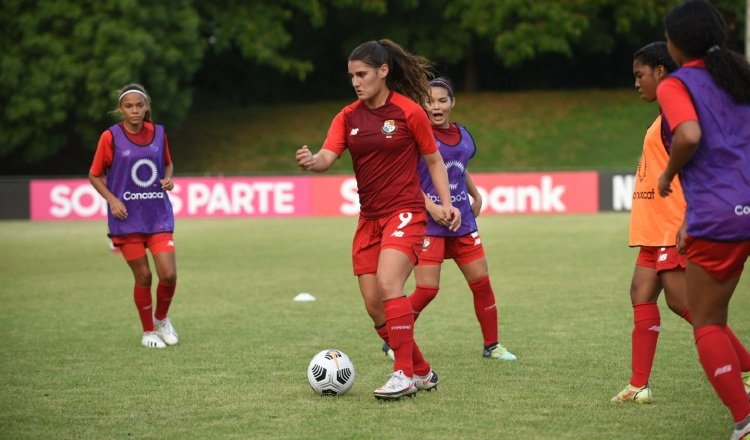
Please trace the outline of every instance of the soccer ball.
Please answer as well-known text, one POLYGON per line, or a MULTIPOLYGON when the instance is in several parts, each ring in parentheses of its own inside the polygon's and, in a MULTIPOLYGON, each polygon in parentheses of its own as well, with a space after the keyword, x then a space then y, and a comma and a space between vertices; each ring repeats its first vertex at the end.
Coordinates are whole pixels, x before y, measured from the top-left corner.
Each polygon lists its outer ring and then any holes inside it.
POLYGON ((323 395, 342 395, 350 390, 356 377, 355 372, 354 365, 346 354, 338 350, 332 349, 327 349, 316 354, 312 359, 308 367, 307 372, 308 381, 313 390, 318 394, 323 395))

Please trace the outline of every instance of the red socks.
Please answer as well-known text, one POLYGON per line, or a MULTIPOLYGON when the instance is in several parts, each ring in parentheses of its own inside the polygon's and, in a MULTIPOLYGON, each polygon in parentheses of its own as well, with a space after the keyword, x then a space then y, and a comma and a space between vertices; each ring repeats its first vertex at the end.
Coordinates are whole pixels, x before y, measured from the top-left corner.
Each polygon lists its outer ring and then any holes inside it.
MULTIPOLYGON (((729 325, 727 325, 724 329, 738 357, 741 371, 744 372, 750 371, 750 354, 746 348, 738 338, 729 325)), ((687 310, 680 316, 691 324, 692 322, 689 310, 687 310)))
POLYGON ((152 302, 150 286, 142 286, 134 285, 133 295, 135 304, 137 308, 144 332, 154 331, 154 325, 152 317, 152 302))
POLYGON ((485 348, 498 343, 498 313, 494 293, 491 286, 489 277, 488 275, 480 279, 468 284, 473 294, 473 298, 475 313, 478 321, 480 325, 485 348))
POLYGON ((157 319, 162 320, 166 318, 168 313, 169 308, 176 288, 176 284, 166 285, 159 283, 157 288, 156 295, 157 301, 154 316, 157 319))
POLYGON ((707 325, 694 330, 694 336, 700 362, 709 380, 723 403, 728 407, 732 414, 735 423, 740 422, 750 414, 750 401, 745 393, 742 381, 737 354, 724 328, 718 325, 707 325))
POLYGON ((653 364, 658 338, 660 331, 660 315, 657 303, 650 302, 648 303, 641 303, 633 305, 634 315, 634 325, 631 340, 631 363, 632 375, 630 381, 630 385, 641 388, 647 384, 653 364))
POLYGON ((417 285, 413 293, 408 296, 412 308, 414 313, 414 319, 416 320, 421 312, 437 295, 439 288, 427 287, 417 285))
POLYGON ((394 371, 401 370, 407 377, 412 377, 414 373, 412 358, 414 351, 413 330, 414 332, 414 318, 409 299, 404 296, 384 301, 385 313, 389 344, 395 355, 394 371))

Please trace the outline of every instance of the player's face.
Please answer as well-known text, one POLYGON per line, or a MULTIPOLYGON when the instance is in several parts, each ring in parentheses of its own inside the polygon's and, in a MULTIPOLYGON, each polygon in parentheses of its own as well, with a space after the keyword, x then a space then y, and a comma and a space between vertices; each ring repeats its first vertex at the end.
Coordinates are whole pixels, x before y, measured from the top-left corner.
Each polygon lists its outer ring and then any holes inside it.
POLYGON ((385 79, 389 70, 386 64, 377 68, 358 60, 348 61, 348 71, 352 81, 352 85, 358 98, 366 102, 370 102, 383 93, 388 91, 385 79))
POLYGON ((139 127, 142 123, 149 108, 145 98, 140 93, 127 93, 120 101, 119 109, 123 117, 124 122, 132 127, 139 127))
POLYGON ((639 93, 640 97, 647 102, 652 102, 656 100, 656 90, 659 83, 664 76, 665 70, 661 65, 654 68, 639 61, 640 60, 635 60, 633 64, 633 73, 635 77, 635 87, 639 93))
POLYGON ((455 104, 455 100, 451 98, 447 90, 442 87, 431 87, 431 98, 429 102, 426 102, 424 106, 426 110, 431 123, 433 126, 441 128, 448 128, 450 124, 450 114, 455 104))

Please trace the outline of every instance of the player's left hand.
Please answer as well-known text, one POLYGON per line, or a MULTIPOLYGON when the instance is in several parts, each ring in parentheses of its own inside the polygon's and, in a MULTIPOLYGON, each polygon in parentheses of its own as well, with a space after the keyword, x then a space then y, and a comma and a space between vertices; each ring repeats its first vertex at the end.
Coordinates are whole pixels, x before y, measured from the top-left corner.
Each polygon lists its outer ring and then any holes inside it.
POLYGON ((460 228, 461 224, 461 213, 459 209, 455 207, 451 206, 449 214, 450 222, 448 228, 452 231, 456 231, 460 228))
POLYGON ((683 222, 677 232, 676 237, 676 249, 679 254, 686 254, 686 239, 687 235, 686 230, 686 222, 683 222))
POLYGON ((672 192, 671 186, 671 182, 674 177, 668 177, 665 171, 658 177, 658 191, 660 196, 665 197, 669 196, 672 192))
POLYGON ((164 179, 160 179, 161 186, 163 190, 167 191, 171 191, 174 187, 174 184, 171 178, 166 178, 164 179))

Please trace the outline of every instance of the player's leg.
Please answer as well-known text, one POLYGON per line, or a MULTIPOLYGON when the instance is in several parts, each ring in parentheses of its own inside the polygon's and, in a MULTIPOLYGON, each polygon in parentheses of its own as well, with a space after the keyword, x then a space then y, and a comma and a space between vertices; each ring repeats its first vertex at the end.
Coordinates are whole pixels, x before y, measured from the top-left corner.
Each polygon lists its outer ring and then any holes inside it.
POLYGON ((479 324, 483 338, 483 357, 487 358, 511 361, 517 360, 516 356, 499 343, 498 332, 498 312, 495 295, 489 278, 487 260, 483 252, 477 258, 472 259, 462 256, 456 256, 456 261, 467 282, 472 293, 475 315, 479 324))
POLYGON ((699 360, 708 378, 721 400, 731 411, 735 423, 740 423, 750 415, 750 403, 744 390, 737 353, 725 331, 729 302, 739 280, 739 275, 723 280, 716 279, 702 267, 689 260, 687 270, 688 301, 692 315, 695 339, 699 360))
POLYGON ((419 316, 423 309, 424 310, 437 295, 439 290, 440 277, 441 273, 441 264, 430 261, 424 261, 420 259, 419 264, 414 268, 415 286, 415 290, 408 296, 413 310, 415 321, 419 316))
POLYGON ((483 357, 508 361, 517 360, 516 356, 499 343, 498 332, 498 309, 494 292, 490 280, 487 260, 479 233, 476 232, 472 234, 447 240, 445 247, 445 258, 450 258, 454 260, 464 276, 472 293, 475 315, 479 324, 483 338, 483 357))
POLYGON ((655 267, 655 256, 654 249, 642 247, 638 256, 631 281, 630 293, 633 310, 633 329, 631 333, 631 377, 628 385, 610 400, 616 403, 632 401, 638 403, 649 403, 652 397, 648 382, 653 363, 660 330, 660 315, 657 303, 658 297, 662 289, 662 284, 655 267))
POLYGON ((142 326, 143 334, 141 342, 144 347, 151 348, 163 348, 166 346, 162 339, 156 334, 152 315, 153 311, 151 293, 152 275, 146 254, 145 242, 131 242, 127 243, 118 244, 122 254, 131 270, 134 277, 133 299, 139 315, 142 326))
POLYGON ((375 397, 382 399, 395 399, 414 394, 417 390, 414 380, 414 365, 412 357, 414 350, 414 316, 408 299, 403 293, 403 286, 412 269, 412 263, 406 255, 395 249, 383 249, 380 254, 376 279, 377 291, 383 304, 389 344, 394 353, 395 359, 392 373, 387 383, 374 391, 375 397))
POLYGON ((381 232, 380 254, 377 265, 377 287, 383 302, 389 341, 395 355, 394 372, 384 386, 376 389, 374 393, 377 398, 398 398, 412 394, 418 390, 414 378, 415 374, 421 376, 429 375, 431 369, 414 341, 414 317, 410 302, 403 292, 405 283, 417 261, 417 256, 422 247, 426 225, 426 214, 422 212, 401 212, 386 219, 381 232))
POLYGON ((168 313, 176 288, 177 275, 176 264, 176 257, 173 239, 170 234, 164 234, 167 235, 147 243, 152 254, 159 280, 156 293, 157 303, 154 318, 155 329, 157 333, 164 341, 168 345, 176 345, 179 341, 179 337, 173 326, 169 317, 168 313))

